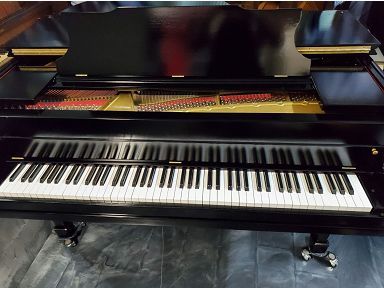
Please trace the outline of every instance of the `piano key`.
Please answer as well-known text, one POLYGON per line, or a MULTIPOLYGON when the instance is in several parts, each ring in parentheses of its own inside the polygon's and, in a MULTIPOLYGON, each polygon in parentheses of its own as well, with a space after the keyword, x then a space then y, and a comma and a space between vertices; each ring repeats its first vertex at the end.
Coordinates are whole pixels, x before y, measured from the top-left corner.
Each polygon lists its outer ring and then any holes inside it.
POLYGON ((86 169, 86 165, 80 165, 80 166, 76 175, 74 178, 73 183, 74 185, 78 184, 80 180, 83 175, 83 174, 86 169))
POLYGON ((238 189, 239 206, 242 207, 247 207, 247 191, 245 190, 244 181, 244 171, 242 170, 238 172, 240 173, 240 176, 239 181, 240 181, 239 185, 240 187, 239 191, 238 189))
POLYGON ((154 179, 156 179, 155 175, 157 171, 157 166, 156 168, 155 166, 151 168, 151 170, 148 180, 147 186, 148 188, 152 187, 154 179))
POLYGON ((105 169, 102 178, 101 176, 100 184, 101 186, 105 185, 106 182, 109 174, 111 170, 112 166, 111 165, 107 165, 105 169))
POLYGON ((230 189, 228 188, 233 186, 231 185, 233 184, 229 185, 229 176, 231 176, 232 172, 231 170, 224 170, 223 168, 224 174, 224 198, 221 204, 221 205, 226 206, 231 206, 232 200, 232 188, 230 189))
POLYGON ((168 171, 168 167, 164 167, 162 170, 161 179, 160 178, 159 188, 163 188, 166 182, 166 179, 168 171))
POLYGON ((354 189, 354 193, 352 197, 359 199, 362 204, 362 207, 358 207, 361 208, 358 210, 365 212, 370 212, 373 208, 371 203, 360 182, 357 176, 357 175, 351 173, 347 173, 347 176, 351 184, 354 189))
MULTIPOLYGON (((202 197, 202 205, 205 206, 209 206, 210 202, 210 197, 213 189, 212 188, 212 182, 210 183, 210 187, 208 190, 208 184, 209 170, 213 171, 212 170, 211 168, 207 169, 202 169, 202 173, 203 175, 202 180, 203 178, 202 197)), ((211 178, 211 182, 212 180, 212 173, 210 178, 211 178)))
POLYGON ((300 193, 301 192, 301 188, 300 183, 297 176, 297 172, 293 171, 295 172, 292 172, 292 175, 295 188, 296 193, 300 193))
POLYGON ((175 167, 171 167, 170 170, 167 184, 167 188, 171 188, 173 185, 175 171, 175 167))
POLYGON ((85 185, 89 185, 91 182, 97 170, 98 166, 99 165, 92 165, 91 168, 88 173, 87 178, 85 180, 85 185))
POLYGON ((54 167, 54 165, 53 164, 49 164, 47 168, 44 171, 44 172, 40 178, 40 183, 44 183, 47 179, 50 173, 54 167))
POLYGON ((30 183, 34 181, 36 177, 39 173, 43 166, 43 164, 38 164, 34 170, 31 174, 29 178, 28 177, 28 182, 30 183))
POLYGON ((190 189, 193 190, 194 190, 194 204, 201 205, 202 205, 203 199, 204 181, 203 177, 204 175, 204 171, 200 168, 199 167, 196 169, 195 178, 195 189, 190 189))
POLYGON ((143 174, 140 181, 140 187, 144 187, 146 184, 148 176, 148 172, 150 168, 150 166, 145 166, 144 169, 143 174))
MULTIPOLYGON (((216 188, 217 188, 216 182, 217 176, 216 174, 218 169, 212 169, 212 187, 210 191, 209 189, 209 206, 211 206, 213 207, 218 205, 218 192, 216 188)), ((220 174, 220 171, 219 172, 220 174)))
POLYGON ((310 176, 313 183, 314 182, 316 185, 316 190, 313 194, 313 197, 315 201, 316 205, 316 210, 322 210, 324 206, 324 204, 322 198, 323 189, 321 185, 319 178, 317 177, 317 181, 318 179, 319 183, 317 184, 316 183, 315 175, 318 176, 316 173, 309 173, 310 176), (319 193, 317 189, 317 185, 318 185, 320 185, 321 189, 321 193, 319 193))
POLYGON ((349 180, 349 178, 348 178, 346 173, 341 173, 341 178, 342 176, 343 181, 348 193, 351 195, 355 194, 354 193, 354 190, 352 185, 349 180))
POLYGON ((345 189, 340 177, 338 173, 333 173, 335 174, 332 174, 334 178, 339 192, 343 195, 345 194, 345 189))
POLYGON ((71 170, 71 165, 66 165, 64 166, 63 166, 54 181, 55 185, 51 185, 53 186, 50 194, 52 199, 63 199, 63 194, 66 189, 66 185, 67 186, 65 182, 67 177, 71 170), (64 167, 66 168, 64 169, 63 167, 64 167), (59 174, 62 173, 61 175, 59 174))
POLYGON ((236 185, 235 186, 237 191, 240 191, 241 190, 241 186, 240 182, 241 184, 240 177, 240 171, 237 169, 236 168, 234 172, 235 172, 236 185))
MULTIPOLYGON (((250 181, 250 192, 252 193, 253 201, 253 206, 249 201, 249 207, 261 207, 263 206, 262 199, 262 195, 261 191, 258 191, 257 188, 257 182, 256 178, 257 176, 255 172, 251 170, 249 170, 248 173, 250 181)), ((266 192, 265 192, 266 194, 268 193, 266 192)))
POLYGON ((190 189, 191 189, 193 184, 194 174, 195 168, 191 167, 189 170, 188 180, 188 184, 187 188, 190 189))
POLYGON ((233 169, 227 169, 227 189, 231 191, 233 188, 232 170, 233 169))
POLYGON ((268 171, 266 170, 263 171, 264 179, 264 183, 266 191, 267 192, 271 192, 270 180, 268 171))
POLYGON ((10 182, 13 182, 23 170, 24 169, 26 165, 25 163, 20 163, 22 164, 18 164, 16 168, 12 174, 11 175, 9 179, 10 182))
POLYGON ((176 168, 175 175, 176 183, 175 181, 174 192, 174 203, 181 203, 182 193, 183 188, 180 188, 181 184, 180 186, 181 181, 182 175, 181 175, 185 169, 185 167, 181 168, 176 168))
POLYGON ((249 191, 249 179, 248 172, 245 168, 243 171, 243 183, 244 187, 243 185, 245 191, 249 191))
POLYGON ((270 183, 271 191, 267 193, 269 198, 269 207, 272 208, 283 208, 284 206, 284 197, 282 193, 280 192, 279 191, 277 180, 277 173, 271 172, 267 172, 270 180, 270 183))
POLYGON ((330 173, 325 173, 325 177, 329 188, 331 193, 334 194, 336 193, 337 189, 333 180, 333 178, 330 173))
POLYGON ((216 174, 218 170, 220 177, 222 184, 221 184, 219 189, 217 189, 217 206, 224 206, 227 198, 227 194, 226 187, 227 187, 225 177, 226 179, 226 173, 224 169, 217 169, 216 172, 216 174))
POLYGON ((30 176, 36 167, 36 164, 31 164, 31 166, 30 164, 21 178, 21 182, 25 182, 30 176))
POLYGON ((213 173, 212 168, 209 168, 207 172, 207 179, 206 184, 207 182, 206 188, 209 190, 213 189, 212 188, 213 177, 213 173))
POLYGON ((328 175, 329 177, 329 174, 321 173, 319 173, 319 179, 322 183, 323 189, 323 194, 321 194, 323 201, 324 205, 323 210, 339 210, 340 208, 339 203, 335 194, 331 189, 332 189, 330 186, 326 176, 328 175))
POLYGON ((63 165, 57 164, 56 164, 47 179, 47 183, 49 184, 54 181, 55 178, 57 174, 62 166, 63 165))
POLYGON ((141 175, 142 170, 142 166, 138 166, 136 169, 136 172, 133 179, 132 183, 132 187, 136 187, 138 183, 140 175, 141 175))
POLYGON ((117 196, 113 195, 113 191, 115 190, 116 184, 114 187, 112 184, 115 177, 115 174, 119 166, 108 165, 110 168, 110 173, 109 171, 106 181, 105 179, 105 184, 106 185, 100 186, 104 188, 98 193, 103 195, 102 198, 103 202, 108 203, 112 203, 113 201, 111 200, 117 196))
POLYGON ((299 193, 301 197, 301 194, 306 197, 307 203, 307 209, 316 209, 316 202, 314 198, 313 185, 312 188, 308 185, 308 178, 310 181, 310 176, 308 173, 304 172, 305 173, 297 173, 298 178, 300 182, 300 185, 302 189, 302 193, 299 193))
POLYGON ((315 182, 317 192, 321 194, 323 193, 323 188, 321 184, 318 176, 317 173, 312 173, 313 178, 314 180, 314 184, 315 182))
POLYGON ((79 166, 80 165, 76 165, 72 166, 72 167, 69 174, 68 175, 66 179, 66 184, 70 184, 70 183, 74 177, 77 170, 78 170, 79 166))
POLYGON ((221 177, 221 173, 219 168, 216 168, 215 175, 216 175, 215 178, 215 186, 216 190, 220 190, 221 182, 220 184, 221 180, 220 181, 221 177))
POLYGON ((277 171, 275 171, 275 172, 277 179, 278 190, 279 192, 283 192, 284 191, 284 187, 282 179, 281 173, 277 171))
POLYGON ((288 172, 284 172, 284 175, 286 187, 288 193, 291 193, 292 191, 292 185, 290 176, 288 172))
MULTIPOLYGON (((168 188, 166 184, 168 184, 169 176, 171 170, 170 167, 164 167, 163 170, 161 177, 159 189, 160 187, 160 196, 158 200, 161 203, 167 203, 168 188)), ((169 151, 168 154, 170 153, 169 151)))
POLYGON ((112 186, 116 186, 119 182, 120 177, 123 170, 124 166, 120 166, 122 165, 118 166, 114 175, 113 182, 112 181, 112 186))
POLYGON ((126 182, 128 178, 129 173, 131 169, 131 166, 125 166, 123 174, 120 181, 120 186, 125 186, 126 182))
POLYGON ((307 186, 309 193, 314 193, 314 188, 310 174, 307 172, 304 173, 304 174, 306 186, 307 186))
MULTIPOLYGON (((181 194, 180 203, 185 204, 189 204, 189 193, 190 187, 189 189, 188 185, 184 185, 181 189, 181 194)), ((185 171, 185 179, 189 179, 191 169, 192 170, 194 169, 192 168, 186 168, 185 171)))
POLYGON ((54 181, 55 184, 59 184, 60 181, 63 177, 68 168, 68 166, 69 165, 65 164, 61 166, 59 173, 57 173, 57 174, 54 181))
MULTIPOLYGON (((66 189, 65 193, 66 197, 71 198, 79 199, 89 201, 93 200, 91 199, 92 191, 94 186, 89 184, 92 182, 89 179, 89 175, 93 169, 94 172, 96 168, 96 166, 92 165, 86 165, 86 168, 83 173, 78 184, 75 184, 73 180, 72 185, 72 189, 71 189, 67 191, 66 189)), ((78 169, 82 169, 80 167, 80 165, 78 169)))
POLYGON ((261 192, 262 190, 262 185, 260 173, 262 173, 257 170, 254 171, 255 174, 256 184, 255 188, 256 186, 257 191, 261 192))
POLYGON ((195 186, 195 189, 200 189, 201 177, 201 168, 199 167, 197 167, 196 170, 195 186))
POLYGON ((182 170, 180 177, 179 188, 182 189, 184 188, 186 176, 186 172, 187 168, 185 167, 183 167, 182 170))
POLYGON ((134 192, 133 186, 132 183, 133 183, 138 166, 131 166, 126 184, 123 188, 125 188, 124 195, 124 202, 127 203, 131 203, 132 201, 132 196, 134 192))
MULTIPOLYGON (((105 168, 105 165, 99 165, 92 180, 92 176, 91 175, 92 184, 93 186, 97 185, 102 175, 105 168)), ((92 175, 92 172, 91 173, 92 175)))

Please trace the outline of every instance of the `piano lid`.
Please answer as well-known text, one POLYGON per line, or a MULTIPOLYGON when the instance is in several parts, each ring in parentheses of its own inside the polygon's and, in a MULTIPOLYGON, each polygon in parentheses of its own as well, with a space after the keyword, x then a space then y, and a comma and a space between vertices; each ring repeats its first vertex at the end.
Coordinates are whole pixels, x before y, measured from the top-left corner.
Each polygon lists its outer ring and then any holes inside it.
POLYGON ((70 37, 70 47, 67 53, 57 61, 58 73, 65 76, 84 75, 95 77, 122 76, 149 77, 241 78, 285 76, 302 76, 309 75, 310 61, 297 51, 294 41, 295 32, 301 16, 300 10, 247 10, 234 6, 223 6, 221 7, 172 7, 150 8, 119 8, 107 13, 63 13, 61 17, 70 37))

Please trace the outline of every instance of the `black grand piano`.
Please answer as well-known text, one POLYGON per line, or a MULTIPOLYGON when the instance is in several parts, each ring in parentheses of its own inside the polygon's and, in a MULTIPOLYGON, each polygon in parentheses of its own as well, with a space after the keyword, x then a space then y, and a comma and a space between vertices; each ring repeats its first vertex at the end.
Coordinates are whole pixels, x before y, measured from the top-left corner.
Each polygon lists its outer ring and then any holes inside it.
POLYGON ((310 245, 303 250, 303 257, 324 256, 333 267, 337 265, 335 255, 327 252, 329 233, 383 234, 384 230, 384 157, 384 74, 369 56, 381 44, 346 11, 303 12, 299 10, 257 11, 228 7, 117 8, 107 12, 67 11, 48 21, 48 36, 58 30, 63 37, 55 38, 29 42, 22 41, 31 31, 26 32, 3 47, 5 54, 0 70, 0 216, 55 220, 57 233, 70 245, 75 245, 81 228, 75 223, 93 221, 118 221, 136 224, 161 225, 187 225, 311 233, 310 245))

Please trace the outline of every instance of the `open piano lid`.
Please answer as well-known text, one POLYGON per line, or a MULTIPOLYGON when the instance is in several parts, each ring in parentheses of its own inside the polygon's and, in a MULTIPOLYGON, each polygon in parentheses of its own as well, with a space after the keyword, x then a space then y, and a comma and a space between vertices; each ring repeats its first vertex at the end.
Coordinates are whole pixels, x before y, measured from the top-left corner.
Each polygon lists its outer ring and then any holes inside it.
POLYGON ((210 78, 237 78, 305 76, 310 74, 310 61, 298 52, 295 45, 295 32, 301 16, 301 10, 246 10, 233 6, 224 6, 220 7, 172 7, 150 8, 118 8, 108 13, 62 13, 62 21, 68 32, 70 40, 70 47, 67 53, 57 61, 58 73, 63 76, 113 77, 117 76, 162 78, 173 77, 210 78))

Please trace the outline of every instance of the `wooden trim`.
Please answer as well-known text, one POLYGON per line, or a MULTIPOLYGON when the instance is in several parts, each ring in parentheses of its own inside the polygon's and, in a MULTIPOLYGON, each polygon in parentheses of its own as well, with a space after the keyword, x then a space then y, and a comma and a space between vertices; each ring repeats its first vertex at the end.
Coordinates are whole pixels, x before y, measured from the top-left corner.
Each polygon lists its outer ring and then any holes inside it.
POLYGON ((297 50, 302 54, 359 54, 363 53, 366 54, 370 52, 372 48, 371 46, 341 46, 335 47, 329 46, 325 46, 323 47, 297 47, 297 50))

